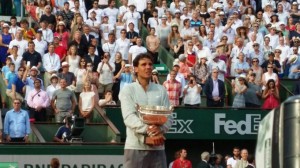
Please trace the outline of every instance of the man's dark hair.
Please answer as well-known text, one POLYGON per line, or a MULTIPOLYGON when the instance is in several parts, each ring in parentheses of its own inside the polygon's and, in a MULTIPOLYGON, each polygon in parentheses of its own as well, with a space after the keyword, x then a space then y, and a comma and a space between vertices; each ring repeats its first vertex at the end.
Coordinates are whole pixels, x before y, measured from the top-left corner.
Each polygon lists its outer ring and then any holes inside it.
POLYGON ((60 162, 58 158, 53 158, 52 157, 51 162, 50 164, 52 168, 59 168, 60 164, 60 162))
POLYGON ((151 60, 152 63, 153 61, 153 60, 152 56, 147 53, 142 53, 137 56, 136 57, 133 61, 133 65, 134 67, 138 67, 139 63, 140 60, 145 58, 151 60))
POLYGON ((248 163, 253 163, 255 158, 254 155, 250 154, 249 154, 247 159, 248 163))
POLYGON ((11 16, 10 20, 14 20, 13 19, 17 20, 16 16, 11 16))

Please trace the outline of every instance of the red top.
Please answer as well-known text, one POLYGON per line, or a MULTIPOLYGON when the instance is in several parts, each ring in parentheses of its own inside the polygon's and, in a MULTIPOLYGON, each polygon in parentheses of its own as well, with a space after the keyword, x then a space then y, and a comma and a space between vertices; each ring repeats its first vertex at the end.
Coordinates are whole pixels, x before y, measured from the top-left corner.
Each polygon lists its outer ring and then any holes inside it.
POLYGON ((196 60, 196 56, 195 53, 190 53, 192 54, 187 54, 187 64, 189 67, 193 67, 196 62, 197 58, 196 60))
POLYGON ((67 51, 64 47, 60 46, 59 46, 55 48, 54 52, 59 56, 61 61, 64 61, 61 59, 65 56, 66 56, 67 51))
POLYGON ((173 164, 172 168, 192 168, 192 165, 190 161, 185 159, 186 160, 182 160, 180 158, 176 159, 173 163, 173 164))

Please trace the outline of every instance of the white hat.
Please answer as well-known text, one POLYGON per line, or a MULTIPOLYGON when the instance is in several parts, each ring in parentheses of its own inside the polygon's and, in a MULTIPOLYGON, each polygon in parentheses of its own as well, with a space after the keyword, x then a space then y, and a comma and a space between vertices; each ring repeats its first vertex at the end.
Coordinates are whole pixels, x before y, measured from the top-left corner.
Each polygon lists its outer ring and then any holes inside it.
POLYGON ((3 27, 9 28, 10 26, 6 23, 4 23, 2 27, 5 28, 3 27))
POLYGON ((39 76, 40 72, 36 66, 32 66, 30 70, 30 72, 33 70, 37 71, 37 73, 39 76))
POLYGON ((179 62, 180 62, 178 58, 176 58, 173 62, 173 66, 179 66, 179 62))
POLYGON ((62 65, 62 67, 67 66, 69 66, 68 62, 63 62, 62 65))
POLYGON ((294 54, 295 55, 291 55, 288 60, 288 62, 293 64, 297 62, 298 58, 298 56, 294 54))
POLYGON ((167 19, 167 16, 166 15, 162 15, 161 18, 162 19, 167 19))
POLYGON ((255 44, 259 44, 259 42, 255 41, 253 41, 253 46, 255 44))
POLYGON ((293 5, 297 5, 299 4, 295 1, 291 4, 293 5))
POLYGON ((62 25, 65 26, 65 23, 63 21, 59 21, 58 24, 58 25, 62 25))
POLYGON ((128 64, 125 64, 125 67, 130 67, 132 65, 128 64))
POLYGON ((203 55, 199 56, 200 61, 202 59, 206 59, 207 61, 207 59, 206 55, 203 55))
POLYGON ((222 11, 217 15, 224 15, 226 14, 222 11))
POLYGON ((285 23, 281 21, 277 24, 280 25, 285 25, 285 23))
POLYGON ((158 74, 158 70, 157 69, 153 69, 152 72, 153 73, 154 73, 158 74))
POLYGON ((183 61, 186 57, 185 54, 180 54, 178 58, 179 58, 179 61, 183 61))
POLYGON ((245 74, 242 74, 237 77, 239 78, 244 78, 245 80, 246 76, 245 74))
POLYGON ((56 74, 52 74, 50 78, 50 82, 53 78, 57 78, 58 80, 58 76, 56 74))
POLYGON ((129 7, 132 6, 136 7, 135 3, 131 3, 128 5, 129 7))
POLYGON ((208 13, 215 12, 216 12, 216 10, 212 8, 208 8, 208 13))
POLYGON ((176 8, 175 13, 181 13, 181 12, 178 8, 177 10, 176 8))

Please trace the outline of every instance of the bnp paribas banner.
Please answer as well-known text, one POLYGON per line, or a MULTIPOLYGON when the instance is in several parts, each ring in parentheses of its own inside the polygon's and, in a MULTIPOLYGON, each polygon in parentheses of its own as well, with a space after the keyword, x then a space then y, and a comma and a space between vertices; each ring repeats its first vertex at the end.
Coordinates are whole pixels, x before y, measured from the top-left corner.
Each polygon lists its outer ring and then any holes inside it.
MULTIPOLYGON (((218 139, 239 139, 237 140, 246 139, 256 139, 260 121, 261 121, 268 112, 260 109, 243 109, 221 108, 189 108, 179 107, 174 109, 173 116, 174 121, 171 128, 166 136, 169 139, 211 139, 209 140, 218 139)), ((106 113, 108 116, 121 132, 123 138, 127 137, 126 136, 126 129, 122 117, 120 108, 106 108, 106 113)))
POLYGON ((60 168, 123 168, 123 156, 119 155, 86 155, 82 156, 78 155, 0 155, 0 168, 51 168, 50 163, 51 158, 55 157, 59 159, 60 161, 60 168))

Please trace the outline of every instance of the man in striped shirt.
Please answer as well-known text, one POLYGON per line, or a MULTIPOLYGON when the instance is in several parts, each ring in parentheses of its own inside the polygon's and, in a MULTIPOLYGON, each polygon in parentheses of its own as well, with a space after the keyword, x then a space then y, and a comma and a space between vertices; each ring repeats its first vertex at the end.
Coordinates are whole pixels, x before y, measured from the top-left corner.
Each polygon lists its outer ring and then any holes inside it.
POLYGON ((177 74, 177 72, 173 70, 170 73, 170 79, 164 82, 163 85, 166 88, 170 103, 175 106, 176 106, 180 105, 179 100, 181 94, 181 90, 182 86, 180 82, 175 79, 177 74))

